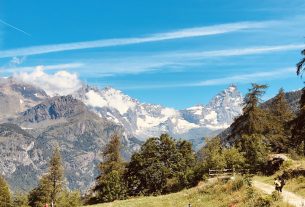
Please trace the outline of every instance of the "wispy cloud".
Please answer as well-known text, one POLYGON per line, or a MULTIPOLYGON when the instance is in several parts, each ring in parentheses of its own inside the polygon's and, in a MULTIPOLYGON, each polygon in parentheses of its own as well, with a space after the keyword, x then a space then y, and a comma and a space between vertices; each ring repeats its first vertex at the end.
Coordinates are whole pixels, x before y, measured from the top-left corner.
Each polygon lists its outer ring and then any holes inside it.
POLYGON ((0 23, 1 23, 11 28, 24 34, 28 36, 32 36, 30 34, 23 30, 13 25, 8 23, 8 22, 5 21, 0 19, 0 23))
POLYGON ((56 52, 76 50, 86 49, 93 48, 98 48, 127 45, 144 43, 151 42, 155 42, 169 40, 204 36, 221 34, 233 32, 250 29, 255 29, 268 27, 276 22, 272 21, 265 21, 263 22, 241 22, 226 24, 212 25, 214 26, 199 27, 183 29, 175 31, 163 33, 158 33, 142 37, 130 38, 106 39, 94 41, 90 41, 69 43, 49 45, 35 46, 24 48, 20 48, 2 51, 0 51, 0 58, 10 57, 17 56, 22 56, 35 55, 56 52))
MULTIPOLYGON (((189 69, 189 66, 196 66, 205 64, 205 60, 211 61, 215 58, 227 57, 226 58, 238 56, 244 56, 270 53, 291 51, 303 49, 305 46, 304 44, 289 44, 285 45, 261 46, 251 47, 220 50, 206 51, 184 51, 163 53, 154 55, 154 54, 139 56, 116 58, 110 58, 94 60, 95 59, 83 59, 78 62, 64 64, 46 65, 44 66, 44 70, 54 70, 73 69, 77 70, 81 73, 86 69, 86 76, 91 74, 97 77, 102 77, 120 74, 137 74, 154 71, 175 69, 182 70, 189 69)), ((30 72, 36 69, 37 65, 32 66, 22 67, 0 67, 0 70, 4 71, 8 73, 18 71, 30 72)))
POLYGON ((285 69, 280 69, 269 71, 263 72, 259 72, 244 74, 233 75, 220 78, 204 80, 190 83, 172 84, 141 85, 133 86, 122 87, 120 88, 132 90, 133 89, 148 89, 169 88, 190 87, 210 86, 219 85, 227 85, 233 83, 252 83, 258 81, 269 80, 280 79, 284 79, 288 77, 290 75, 294 75, 295 69, 296 68, 283 68, 285 69))
POLYGON ((249 83, 257 81, 274 79, 283 78, 287 78, 286 74, 287 75, 291 74, 292 75, 294 71, 295 73, 295 68, 286 68, 282 69, 264 72, 259 72, 246 74, 242 74, 224 77, 223 78, 213 79, 207 80, 192 84, 189 86, 207 86, 220 85, 234 83, 249 83))
POLYGON ((303 49, 305 46, 304 44, 287 44, 285 45, 266 46, 252 47, 245 48, 227 49, 223 50, 209 51, 187 52, 178 53, 170 54, 167 56, 171 56, 179 58, 179 57, 195 59, 198 59, 210 57, 223 57, 238 56, 251 55, 267 53, 274 52, 288 51, 292 50, 303 49))
POLYGON ((296 50, 303 49, 305 46, 304 44, 289 44, 287 45, 265 46, 250 47, 220 50, 206 51, 199 51, 172 52, 164 53, 153 55, 155 54, 140 56, 108 59, 90 60, 81 60, 84 64, 84 68, 88 68, 87 73, 92 73, 96 76, 107 74, 115 75, 118 74, 120 75, 125 74, 137 74, 154 71, 175 69, 180 71, 183 70, 189 70, 190 67, 195 66, 204 65, 208 61, 212 61, 217 58, 227 58, 239 56, 243 56, 263 54, 279 52, 293 51, 296 50))
POLYGON ((42 69, 46 71, 51 70, 63 70, 79 68, 85 65, 82 63, 65 63, 67 64, 62 64, 44 65, 40 65, 21 67, 0 67, 0 71, 8 73, 25 72, 30 72, 34 71, 38 68, 42 69))

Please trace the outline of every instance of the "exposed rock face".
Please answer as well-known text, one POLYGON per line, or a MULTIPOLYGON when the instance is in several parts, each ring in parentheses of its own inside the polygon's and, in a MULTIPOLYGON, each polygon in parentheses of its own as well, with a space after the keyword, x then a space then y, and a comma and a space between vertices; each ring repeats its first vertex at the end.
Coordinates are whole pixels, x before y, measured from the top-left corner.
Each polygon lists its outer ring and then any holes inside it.
MULTIPOLYGON (((299 106, 299 102, 302 94, 302 90, 298 90, 296 91, 286 92, 285 94, 285 98, 287 101, 290 107, 294 113, 298 113, 300 109, 299 106)), ((266 108, 270 105, 274 98, 272 98, 263 103, 261 105, 262 108, 266 108)))
MULTIPOLYGON (((80 101, 75 99, 71 96, 64 96, 60 97, 55 97, 29 109, 23 113, 12 122, 19 124, 22 128, 15 125, 9 124, 3 126, 14 126, 8 129, 4 127, 0 128, 0 134, 5 134, 3 145, 4 149, 12 149, 5 163, 0 166, 2 171, 7 172, 5 174, 14 190, 21 189, 28 189, 36 184, 37 176, 42 174, 48 167, 48 161, 52 153, 52 148, 58 144, 60 147, 65 169, 65 174, 69 188, 85 190, 91 185, 98 173, 98 165, 101 161, 101 150, 108 142, 110 137, 115 134, 122 136, 123 132, 122 127, 100 117, 91 111, 80 101), (21 180, 18 178, 23 176, 23 172, 29 173, 29 179, 21 180), (20 149, 21 143, 25 146, 20 149), (17 160, 13 163, 9 160, 17 160), (15 140, 15 142, 10 142, 10 140, 15 140)), ((123 145, 127 148, 128 142, 123 139, 123 145)), ((129 154, 128 149, 124 154, 129 154)))
POLYGON ((1 155, 0 164, 0 171, 7 179, 9 183, 13 188, 17 186, 14 185, 18 185, 18 189, 23 190, 28 189, 28 186, 32 186, 36 184, 36 180, 38 175, 38 171, 37 167, 34 162, 37 157, 35 157, 34 148, 35 138, 25 131, 18 126, 13 124, 0 124, 0 157, 1 155))
POLYGON ((11 78, 0 78, 0 121, 18 114, 18 113, 23 111, 35 105, 48 98, 48 95, 42 90, 38 88, 31 85, 16 81, 11 78))

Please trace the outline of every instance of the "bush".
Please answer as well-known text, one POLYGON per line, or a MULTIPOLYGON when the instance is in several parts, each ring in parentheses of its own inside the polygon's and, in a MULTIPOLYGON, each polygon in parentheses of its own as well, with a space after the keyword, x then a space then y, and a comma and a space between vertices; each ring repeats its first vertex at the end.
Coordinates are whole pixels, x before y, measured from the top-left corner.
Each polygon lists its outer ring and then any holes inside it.
POLYGON ((63 192, 62 192, 57 202, 57 206, 64 207, 78 207, 82 206, 81 197, 80 198, 80 193, 75 191, 76 192, 71 192, 65 191, 63 192))
POLYGON ((290 166, 292 166, 292 160, 285 160, 281 166, 280 170, 281 168, 281 170, 285 170, 289 169, 290 166))
POLYGON ((29 204, 28 197, 28 196, 24 194, 15 194, 13 198, 13 205, 11 206, 16 207, 29 207, 28 202, 29 204))
POLYGON ((299 160, 303 157, 301 156, 300 155, 295 149, 294 149, 288 149, 288 154, 290 155, 291 159, 295 160, 299 160))
POLYGON ((273 201, 278 201, 282 199, 282 198, 281 194, 277 191, 273 191, 271 195, 273 201))
POLYGON ((237 191, 241 189, 244 185, 244 179, 241 177, 237 177, 232 183, 232 191, 237 191))
POLYGON ((270 207, 272 204, 272 199, 271 201, 270 197, 265 197, 265 198, 260 196, 260 197, 257 198, 255 202, 255 207, 270 207))

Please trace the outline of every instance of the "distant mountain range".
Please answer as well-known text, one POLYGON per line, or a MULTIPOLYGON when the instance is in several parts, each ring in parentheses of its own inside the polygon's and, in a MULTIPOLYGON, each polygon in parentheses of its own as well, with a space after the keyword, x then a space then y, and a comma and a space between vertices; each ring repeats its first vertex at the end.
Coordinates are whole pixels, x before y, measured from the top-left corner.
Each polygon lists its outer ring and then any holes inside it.
MULTIPOLYGON (((13 190, 27 190, 35 186, 38 178, 47 169, 47 163, 52 151, 52 146, 60 145, 65 168, 65 172, 69 188, 85 190, 91 185, 98 173, 98 164, 101 160, 101 151, 112 135, 117 134, 122 137, 122 153, 126 160, 148 137, 157 136, 163 133, 168 133, 174 137, 191 140, 197 149, 202 145, 204 138, 216 135, 228 127, 233 121, 235 117, 242 113, 243 98, 236 86, 232 85, 218 94, 206 105, 198 105, 182 110, 178 110, 153 104, 142 103, 124 94, 120 91, 110 87, 102 89, 86 85, 82 86, 79 90, 68 96, 57 96, 51 97, 42 89, 18 81, 11 78, 0 78, 0 157, 0 171, 8 180, 13 190)), ((300 96, 292 96, 295 102, 300 96)))
POLYGON ((168 133, 173 136, 185 139, 195 139, 215 135, 220 131, 226 128, 232 123, 233 119, 241 113, 243 99, 241 93, 237 90, 236 86, 232 85, 217 95, 206 105, 199 105, 183 110, 177 110, 159 105, 142 103, 124 94, 120 91, 110 87, 107 87, 102 90, 88 86, 82 87, 74 96, 79 100, 86 104, 89 108, 101 117, 123 126, 127 137, 135 137, 141 140, 144 140, 152 136, 158 136, 163 133, 168 133))

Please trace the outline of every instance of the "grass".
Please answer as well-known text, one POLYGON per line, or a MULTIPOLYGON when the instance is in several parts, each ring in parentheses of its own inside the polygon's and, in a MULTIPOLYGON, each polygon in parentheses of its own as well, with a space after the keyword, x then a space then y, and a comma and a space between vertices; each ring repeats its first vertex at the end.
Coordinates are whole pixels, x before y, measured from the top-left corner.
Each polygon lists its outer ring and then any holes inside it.
MULTIPOLYGON (((301 176, 299 177, 287 180, 286 179, 286 184, 283 189, 294 193, 301 196, 305 197, 305 177, 303 176, 301 176)), ((274 178, 277 176, 268 176, 270 177, 264 176, 255 176, 254 179, 268 184, 274 185, 274 178)))
MULTIPOLYGON (((303 157, 302 159, 296 160, 289 160, 284 162, 282 167, 281 168, 275 175, 271 176, 255 176, 254 179, 268 184, 274 185, 274 178, 278 176, 283 174, 284 170, 292 169, 296 169, 301 168, 305 169, 305 160, 303 157)), ((286 184, 283 189, 294 193, 301 196, 305 197, 305 178, 304 176, 301 176, 287 180, 286 179, 286 184)))
MULTIPOLYGON (((247 187, 243 180, 239 178, 234 181, 230 181, 226 183, 220 182, 215 183, 211 184, 203 183, 200 184, 196 187, 178 192, 166 195, 156 196, 140 197, 128 199, 129 200, 116 201, 109 203, 100 204, 89 206, 92 207, 158 207, 160 206, 165 207, 187 207, 189 203, 193 207, 230 207, 243 207, 247 206, 252 207, 266 206, 264 205, 260 205, 257 203, 262 201, 260 200, 272 200, 271 196, 266 196, 259 193, 255 191, 251 187, 254 196, 249 199, 249 187, 247 187)), ((290 205, 285 204, 280 201, 272 202, 271 207, 287 207, 290 205)))

